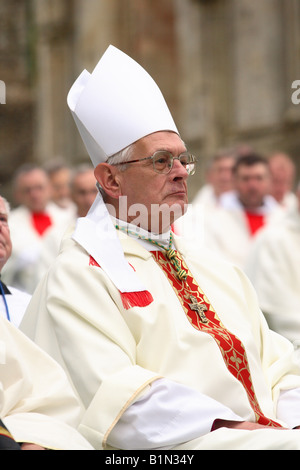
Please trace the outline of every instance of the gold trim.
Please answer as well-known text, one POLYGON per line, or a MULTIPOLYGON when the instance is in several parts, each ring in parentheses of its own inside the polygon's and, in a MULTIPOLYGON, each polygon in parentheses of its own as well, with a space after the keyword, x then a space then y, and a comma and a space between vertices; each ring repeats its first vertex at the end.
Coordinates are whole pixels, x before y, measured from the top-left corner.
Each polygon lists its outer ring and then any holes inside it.
POLYGON ((8 437, 13 440, 14 440, 10 432, 5 428, 1 426, 0 427, 0 435, 2 435, 8 437))
POLYGON ((136 397, 146 386, 159 379, 163 377, 161 376, 156 376, 154 377, 153 377, 147 381, 137 389, 131 397, 127 401, 121 409, 120 411, 106 432, 104 436, 102 442, 102 446, 104 450, 106 447, 106 442, 109 434, 121 417, 122 415, 133 401, 136 397))

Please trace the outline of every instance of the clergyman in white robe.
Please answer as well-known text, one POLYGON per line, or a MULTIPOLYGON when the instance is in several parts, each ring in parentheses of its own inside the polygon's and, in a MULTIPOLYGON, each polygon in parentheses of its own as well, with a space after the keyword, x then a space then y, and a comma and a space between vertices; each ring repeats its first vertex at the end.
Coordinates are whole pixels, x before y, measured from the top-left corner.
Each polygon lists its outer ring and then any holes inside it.
POLYGON ((53 203, 49 203, 47 207, 47 212, 51 219, 52 224, 45 232, 42 236, 35 230, 32 221, 32 215, 26 206, 20 206, 10 212, 9 219, 10 232, 13 248, 11 256, 2 270, 2 276, 5 283, 30 294, 31 295, 40 279, 40 274, 37 267, 43 244, 45 234, 54 229, 60 228, 62 231, 66 224, 66 217, 63 210, 59 208, 53 203))
POLYGON ((248 260, 246 264, 246 272, 250 278, 256 290, 258 297, 260 306, 264 313, 270 327, 287 338, 294 343, 296 349, 300 348, 300 231, 300 219, 299 210, 294 210, 287 213, 281 224, 264 229, 258 236, 249 254, 248 260))
MULTIPOLYGON (((242 269, 244 269, 248 254, 254 240, 259 232, 260 229, 252 233, 244 210, 234 191, 221 195, 221 207, 209 211, 205 211, 203 217, 203 233, 202 237, 204 242, 210 249, 215 251, 228 261, 234 263, 242 269)), ((264 226, 276 224, 280 221, 283 215, 283 211, 272 197, 268 196, 264 198, 264 204, 257 210, 257 214, 263 216, 264 220, 264 226)), ((197 207, 193 208, 197 212, 197 207)))
MULTIPOLYGON (((155 300, 147 306, 125 309, 119 292, 93 258, 93 245, 90 235, 97 232, 90 223, 96 223, 91 214, 87 235, 91 244, 88 251, 71 237, 65 239, 59 256, 46 277, 36 291, 21 326, 23 330, 65 367, 86 411, 79 429, 95 448, 123 448, 127 449, 148 448, 196 449, 215 448, 279 448, 291 448, 300 445, 300 433, 293 431, 261 430, 249 440, 248 431, 221 429, 211 432, 215 419, 243 420, 256 420, 256 415, 242 382, 238 380, 240 357, 234 346, 228 356, 219 345, 212 330, 202 331, 201 321, 195 327, 191 320, 192 311, 186 309, 164 271, 149 250, 157 252, 158 248, 120 233, 120 240, 128 263, 143 282, 155 300), (227 360, 236 366, 237 378, 232 374, 226 365, 227 360)), ((299 369, 291 361, 293 346, 284 338, 270 331, 258 307, 255 292, 246 277, 237 269, 195 246, 186 246, 181 239, 175 239, 175 246, 183 258, 200 290, 225 329, 238 337, 245 351, 257 402, 264 416, 291 429, 300 423, 300 380, 299 369)), ((104 242, 95 235, 94 244, 104 242)))
POLYGON ((62 369, 48 356, 7 320, 0 318, 0 417, 3 422, 15 440, 19 443, 29 443, 53 450, 91 450, 92 448, 76 429, 79 423, 82 410, 77 399, 74 394, 62 369))
MULTIPOLYGON (((79 429, 96 449, 208 449, 227 448, 300 449, 300 431, 291 429, 300 426, 300 370, 291 360, 293 349, 289 341, 270 330, 258 307, 256 295, 249 281, 239 269, 225 263, 196 244, 188 244, 171 233, 169 224, 157 225, 159 236, 138 229, 136 224, 126 224, 134 202, 144 202, 149 207, 154 190, 160 202, 166 192, 168 204, 164 205, 169 216, 171 200, 179 200, 180 214, 187 199, 186 179, 194 170, 195 158, 188 154, 160 91, 153 80, 136 62, 111 45, 100 59, 92 74, 83 70, 68 94, 68 103, 94 164, 97 180, 106 194, 110 207, 118 210, 119 218, 112 218, 100 192, 86 217, 78 219, 76 229, 65 238, 59 255, 36 290, 21 325, 22 330, 44 348, 65 368, 85 410, 79 429), (127 148, 132 151, 131 170, 120 171, 116 168, 120 163, 107 160, 127 148), (129 210, 121 217, 121 205, 128 194, 130 198, 129 210), (232 422, 248 429, 227 429, 232 422), (141 164, 142 150, 146 159, 141 164)), ((144 227, 150 216, 148 211, 140 225, 144 227)))

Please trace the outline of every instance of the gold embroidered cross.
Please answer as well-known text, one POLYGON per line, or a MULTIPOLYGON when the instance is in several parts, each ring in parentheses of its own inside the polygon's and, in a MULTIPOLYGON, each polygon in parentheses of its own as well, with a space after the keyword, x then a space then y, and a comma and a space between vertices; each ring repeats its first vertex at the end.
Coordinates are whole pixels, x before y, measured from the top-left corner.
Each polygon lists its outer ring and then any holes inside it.
POLYGON ((190 295, 190 299, 192 303, 189 304, 189 308, 190 306, 191 310, 196 311, 200 318, 201 322, 206 323, 209 321, 203 312, 208 310, 205 304, 202 304, 198 302, 196 297, 192 295, 190 295))

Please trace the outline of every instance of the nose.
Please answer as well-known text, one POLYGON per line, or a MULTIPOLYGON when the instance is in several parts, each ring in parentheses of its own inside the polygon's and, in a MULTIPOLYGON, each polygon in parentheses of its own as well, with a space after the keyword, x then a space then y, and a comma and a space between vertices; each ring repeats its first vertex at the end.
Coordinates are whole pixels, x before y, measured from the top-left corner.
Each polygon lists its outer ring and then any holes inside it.
POLYGON ((181 178, 185 180, 188 178, 188 173, 180 161, 178 157, 174 157, 173 162, 173 166, 171 172, 173 179, 181 178))

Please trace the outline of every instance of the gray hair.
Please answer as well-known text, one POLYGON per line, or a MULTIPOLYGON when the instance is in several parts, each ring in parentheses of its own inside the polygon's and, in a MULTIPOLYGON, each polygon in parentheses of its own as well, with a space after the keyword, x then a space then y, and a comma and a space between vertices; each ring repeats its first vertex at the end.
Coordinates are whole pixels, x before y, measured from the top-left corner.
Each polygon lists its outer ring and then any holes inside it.
POLYGON ((10 205, 8 201, 2 196, 0 194, 0 197, 2 200, 3 201, 7 216, 8 214, 9 216, 10 210, 10 205))
POLYGON ((107 163, 112 165, 121 164, 119 169, 122 171, 126 170, 127 166, 125 162, 130 160, 132 156, 134 148, 134 143, 132 144, 113 155, 108 158, 107 163))
MULTIPOLYGON (((134 148, 134 143, 129 145, 129 146, 114 154, 109 157, 108 158, 106 163, 113 165, 119 164, 119 170, 121 171, 125 171, 128 165, 126 165, 126 161, 130 160, 132 156, 134 148)), ((96 185, 98 189, 104 200, 105 200, 106 193, 105 192, 99 183, 97 181, 96 185)))

